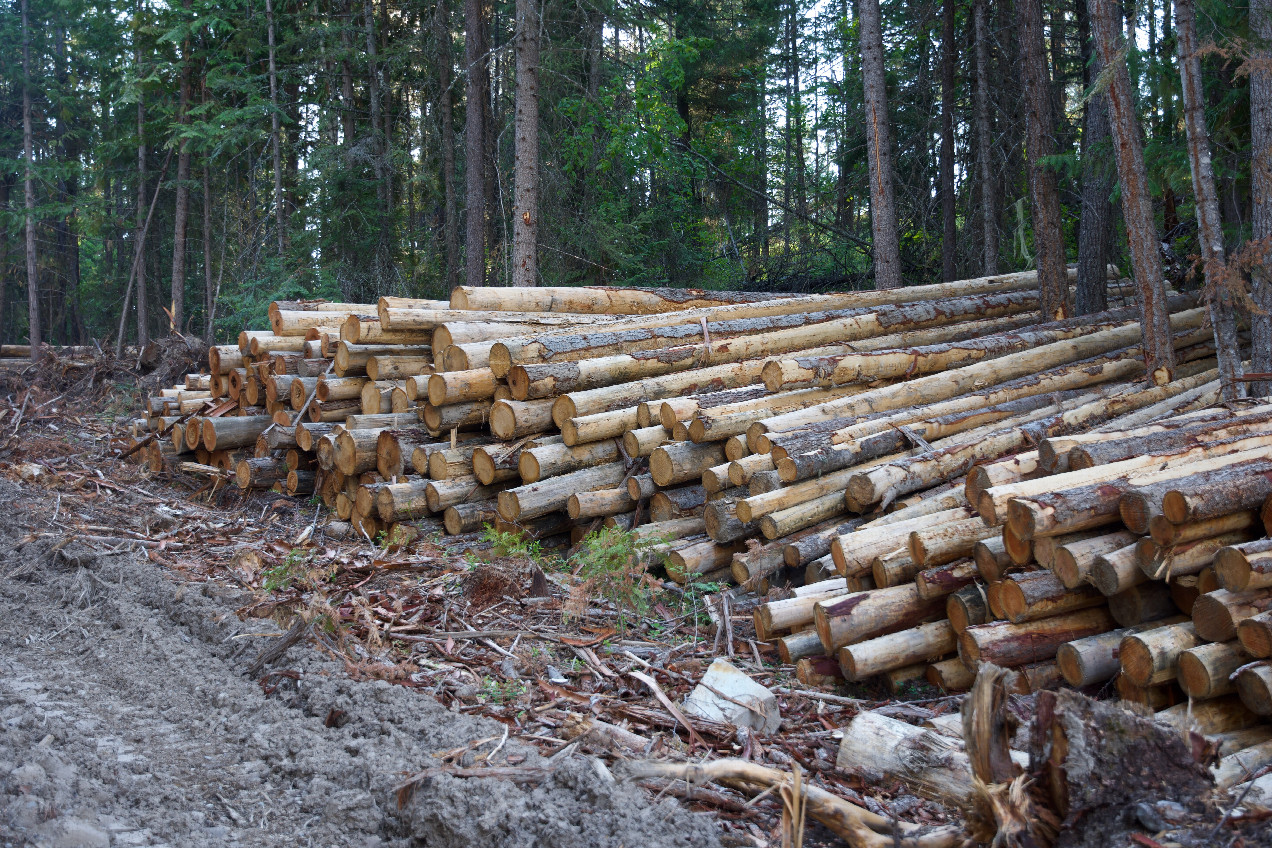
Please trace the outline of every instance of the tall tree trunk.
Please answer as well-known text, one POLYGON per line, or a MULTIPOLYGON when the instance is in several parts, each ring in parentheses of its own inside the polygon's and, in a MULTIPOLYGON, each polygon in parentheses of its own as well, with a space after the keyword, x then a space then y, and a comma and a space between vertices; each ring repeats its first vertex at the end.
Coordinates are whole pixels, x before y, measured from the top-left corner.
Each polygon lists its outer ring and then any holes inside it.
POLYGON ((487 212, 485 206, 485 109, 486 49, 481 0, 464 0, 465 28, 466 105, 465 110, 466 228, 465 253, 465 279, 468 286, 481 286, 485 284, 485 220, 487 212))
POLYGON ((942 275, 944 281, 951 281, 957 278, 957 240, 954 159, 954 121, 956 45, 955 40, 955 0, 944 0, 943 8, 942 45, 942 103, 940 186, 943 228, 942 237, 942 275))
MULTIPOLYGON (((171 330, 182 333, 185 324, 184 315, 185 269, 186 236, 189 204, 190 153, 188 139, 183 137, 180 142, 175 192, 174 215, 174 233, 171 280, 171 330)), ((188 112, 190 101, 190 41, 188 37, 183 43, 181 63, 179 98, 177 120, 179 131, 183 131, 188 121, 188 112)), ((190 0, 183 0, 183 8, 188 17, 190 9, 190 0)))
POLYGON ((1185 121, 1204 272, 1207 304, 1214 332, 1223 399, 1230 401, 1246 396, 1233 302, 1233 294, 1226 283, 1226 259, 1208 135, 1205 123, 1201 64, 1198 54, 1194 0, 1175 0, 1177 35, 1185 121))
POLYGON ((352 146, 356 131, 352 59, 353 55, 352 32, 353 23, 352 0, 344 0, 343 11, 343 21, 340 32, 340 38, 342 51, 341 64, 341 118, 343 142, 346 147, 352 146))
POLYGON ((1162 268, 1129 74, 1124 56, 1120 54, 1119 10, 1114 0, 1087 0, 1096 47, 1109 79, 1109 106, 1112 134, 1122 195, 1123 212, 1137 288, 1140 295, 1146 369, 1151 381, 1159 385, 1172 380, 1175 365, 1167 312, 1162 268))
POLYGON ((538 186, 539 176, 538 101, 539 27, 536 0, 516 0, 516 31, 515 42, 516 64, 515 145, 515 189, 513 209, 513 258, 512 281, 514 286, 535 286, 537 278, 538 186))
POLYGON ((285 213, 283 200, 280 110, 278 96, 278 81, 276 63, 275 25, 272 0, 265 0, 267 21, 268 64, 271 110, 271 134, 273 165, 273 198, 275 214, 277 253, 280 258, 283 257, 285 244, 285 213))
POLYGON ((499 172, 498 161, 499 129, 495 126, 500 77, 498 36, 500 31, 496 18, 499 8, 498 4, 483 0, 483 11, 484 43, 488 59, 482 83, 484 161, 483 168, 484 207, 486 212, 485 250, 489 261, 485 285, 503 285, 506 277, 500 273, 500 255, 503 248, 501 187, 497 178, 499 172))
MULTIPOLYGON (((1272 0, 1251 0, 1249 14, 1255 42, 1255 54, 1251 72, 1251 101, 1253 196, 1253 235, 1256 253, 1272 242, 1272 0)), ((1253 299, 1256 309, 1251 312, 1252 346, 1251 371, 1258 373, 1272 373, 1272 268, 1267 261, 1259 261, 1252 270, 1253 299)), ((1263 397, 1272 396, 1272 381, 1260 381, 1250 385, 1252 395, 1263 397)))
POLYGON ((767 98, 767 75, 762 68, 760 72, 758 97, 759 117, 755 131, 756 139, 757 193, 755 211, 755 233, 758 245, 759 260, 766 264, 769 257, 769 219, 768 184, 768 121, 767 98))
POLYGON ((886 89, 886 77, 882 39, 879 0, 860 0, 860 34, 865 100, 865 128, 871 180, 871 218, 876 289, 892 289, 902 286, 900 268, 899 243, 892 169, 891 135, 886 89))
MULTIPOLYGON (((137 131, 138 181, 135 220, 134 254, 135 282, 137 293, 137 344, 143 348, 149 341, 148 306, 145 254, 147 203, 147 151, 145 131, 145 104, 140 82, 142 78, 141 48, 139 42, 135 48, 135 61, 138 77, 137 116, 137 131)), ((138 15, 141 15, 141 3, 138 2, 138 15)))
POLYGON ((809 248, 809 238, 806 165, 804 143, 804 113, 801 90, 799 44, 799 3, 792 3, 788 46, 790 58, 790 74, 792 89, 792 97, 788 109, 788 124, 793 130, 793 162, 795 173, 795 199, 798 216, 799 240, 801 251, 809 248))
POLYGON ((204 306, 205 310, 204 327, 204 339, 211 345, 214 339, 213 326, 215 303, 215 296, 213 278, 212 255, 213 251, 212 232, 210 166, 206 153, 203 158, 202 175, 203 190, 202 205, 202 219, 204 290, 204 306))
MULTIPOLYGON (((1110 129, 1107 96, 1101 92, 1095 92, 1086 101, 1080 156, 1081 168, 1081 201, 1075 310, 1078 315, 1092 314, 1107 309, 1107 266, 1110 253, 1113 209, 1110 199, 1114 181, 1111 165, 1103 154, 1110 137, 1110 129)), ((1100 65, 1091 43, 1089 22, 1085 0, 1077 0, 1077 16, 1083 63, 1083 86, 1088 89, 1099 73, 1100 65)))
POLYGON ((444 195, 444 236, 447 292, 459 285, 460 254, 459 249, 454 118, 454 98, 452 90, 452 61, 449 18, 449 8, 447 0, 439 0, 435 8, 434 25, 434 35, 437 41, 439 99, 444 195))
POLYGON ((384 120, 378 69, 374 11, 372 0, 364 0, 363 15, 364 32, 368 65, 367 69, 368 91, 370 107, 373 167, 377 182, 377 195, 382 207, 382 214, 388 215, 390 205, 385 164, 386 149, 384 145, 384 120))
POLYGON ((975 141, 977 148, 977 161, 982 196, 980 206, 983 231, 983 274, 988 275, 998 274, 999 250, 998 225, 999 221, 997 183, 993 165, 995 147, 990 116, 989 36, 986 6, 987 0, 973 0, 973 24, 975 32, 975 68, 976 82, 974 106, 975 141))
POLYGON ((32 120, 32 104, 30 70, 30 45, 29 0, 22 0, 21 6, 23 81, 23 140, 25 165, 24 172, 24 193, 26 216, 26 261, 29 323, 29 337, 32 361, 38 361, 40 357, 41 335, 35 228, 34 152, 32 120))
MULTIPOLYGON (((10 229, 4 221, 8 220, 12 174, 7 174, 0 177, 0 213, 6 217, 0 221, 0 343, 9 338, 7 323, 9 313, 7 296, 10 273, 9 260, 9 243, 10 229)), ((104 254, 109 261, 109 250, 104 248, 104 254)))
POLYGON ((1072 315, 1072 308, 1069 299, 1060 202, 1054 173, 1043 161, 1055 153, 1055 120, 1052 107, 1054 94, 1049 81, 1043 33, 1041 0, 1019 0, 1016 5, 1017 29, 1025 94, 1026 145, 1036 260, 1038 269, 1041 310, 1048 320, 1059 320, 1072 315))

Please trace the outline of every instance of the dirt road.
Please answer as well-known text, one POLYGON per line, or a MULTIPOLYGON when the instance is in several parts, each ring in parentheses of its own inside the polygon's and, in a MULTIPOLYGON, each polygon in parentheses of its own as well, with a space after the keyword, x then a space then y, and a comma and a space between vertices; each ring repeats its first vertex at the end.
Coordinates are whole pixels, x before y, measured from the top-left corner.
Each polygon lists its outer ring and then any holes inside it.
MULTIPOLYGON (((598 761, 580 755, 559 759, 546 779, 519 784, 490 778, 427 777, 400 810, 394 790, 407 776, 443 763, 433 755, 487 740, 472 751, 489 754, 503 737, 502 724, 450 712, 425 695, 386 683, 355 683, 310 647, 295 647, 275 668, 296 675, 271 675, 272 695, 242 673, 276 631, 271 621, 238 620, 236 590, 216 583, 178 585, 141 554, 94 549, 76 541, 55 552, 55 537, 22 541, 48 525, 59 507, 48 493, 0 479, 0 845, 95 846, 410 846, 711 846, 719 844, 715 823, 668 800, 653 805, 641 791, 617 781, 598 761)), ((495 753, 492 764, 545 765, 538 753, 509 740, 495 753)))

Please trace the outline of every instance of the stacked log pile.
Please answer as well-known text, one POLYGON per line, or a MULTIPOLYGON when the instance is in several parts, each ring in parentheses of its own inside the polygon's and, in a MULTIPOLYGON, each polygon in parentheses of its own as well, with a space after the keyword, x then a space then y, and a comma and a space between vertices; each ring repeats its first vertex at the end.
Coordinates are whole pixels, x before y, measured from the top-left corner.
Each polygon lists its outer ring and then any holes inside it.
MULTIPOLYGON (((449 303, 383 297, 378 304, 274 303, 268 331, 244 331, 236 344, 209 349, 209 372, 148 402, 146 426, 155 436, 141 453, 152 467, 218 468, 241 486, 317 496, 360 536, 393 535, 430 516, 456 535, 493 527, 550 544, 574 544, 602 526, 629 529, 647 548, 639 560, 680 583, 735 583, 760 594, 754 629, 808 685, 883 678, 892 689, 920 678, 951 692, 966 688, 983 662, 1008 668, 1016 691, 1114 686, 1119 694, 1221 735, 1244 731, 1272 709, 1272 508, 1272 405, 1221 406, 1211 330, 1193 299, 1176 294, 1169 301, 1178 368, 1173 383, 1145 383, 1138 313, 1126 307, 1070 321, 1042 321, 1032 272, 900 290, 807 296, 608 288, 457 289, 449 303)), ((1240 738, 1266 747, 1272 731, 1240 738)))

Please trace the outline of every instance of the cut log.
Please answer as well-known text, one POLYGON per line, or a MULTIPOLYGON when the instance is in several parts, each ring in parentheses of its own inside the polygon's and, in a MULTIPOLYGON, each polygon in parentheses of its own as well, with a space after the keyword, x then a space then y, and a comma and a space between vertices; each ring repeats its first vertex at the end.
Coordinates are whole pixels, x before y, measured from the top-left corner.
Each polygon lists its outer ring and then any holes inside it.
POLYGON ((393 354, 377 354, 369 357, 366 363, 366 373, 370 379, 379 381, 388 380, 402 380, 410 377, 431 375, 434 371, 433 359, 432 355, 404 355, 395 353, 393 354))
POLYGON ((1099 591, 1108 597, 1127 590, 1149 580, 1143 570, 1139 567, 1138 544, 1134 543, 1108 553, 1097 555, 1087 575, 1087 579, 1099 591))
MULTIPOLYGON (((1018 534, 1025 538, 1046 535, 1052 535, 1100 526, 1115 520, 1121 496, 1130 490, 1171 480, 1206 475, 1215 469, 1229 467, 1255 473, 1272 470, 1272 461, 1265 459, 1265 451, 1256 448, 1203 458, 1192 455, 1181 455, 1165 461, 1161 470, 1142 469, 1129 476, 1103 480, 1097 484, 1025 497, 1015 497, 1009 503, 1008 520, 1018 534)), ((1238 449, 1243 443, 1233 443, 1238 449)))
POLYGON ((796 678, 802 685, 816 687, 833 687, 844 680, 838 664, 833 659, 823 655, 800 658, 795 662, 796 678))
POLYGON ((731 542, 756 533, 759 529, 756 525, 743 522, 736 516, 736 505, 739 499, 737 496, 726 496, 707 503, 703 512, 704 525, 708 536, 714 541, 721 543, 731 542))
POLYGON ((1119 653, 1123 673, 1134 683, 1140 686, 1156 685, 1176 679, 1178 659, 1181 653, 1199 645, 1202 641, 1191 621, 1127 635, 1120 646, 1119 653))
POLYGON ((1138 565, 1150 579, 1168 580, 1181 575, 1197 574, 1214 562, 1217 552, 1223 548, 1250 539, 1247 531, 1234 531, 1220 536, 1188 542, 1163 549, 1150 539, 1143 539, 1136 545, 1138 565))
POLYGON ((1235 687, 1243 704, 1254 713, 1261 716, 1272 716, 1272 664, 1262 662, 1245 665, 1236 675, 1235 687))
POLYGON ((1215 553, 1214 560, 1216 577, 1223 588, 1232 592, 1239 592, 1272 587, 1272 539, 1258 539, 1224 546, 1215 553))
POLYGON ((425 427, 401 427, 386 427, 379 431, 376 444, 377 470, 387 480, 405 476, 409 467, 413 470, 413 456, 416 449, 432 441, 425 427))
POLYGON ((335 435, 335 463, 338 470, 347 477, 375 470, 378 462, 377 449, 380 429, 356 429, 354 430, 342 430, 335 435))
POLYGON ((619 437, 625 432, 635 426, 636 414, 636 407, 629 407, 595 414, 567 419, 560 426, 564 444, 573 446, 603 439, 619 437))
POLYGON ((1007 552, 1004 539, 1001 534, 980 540, 973 547, 973 558, 977 566, 978 571, 983 579, 991 582, 999 580, 1006 574, 1019 567, 1007 552))
POLYGON ((1262 658, 1272 657, 1272 611, 1257 614, 1241 621, 1238 625, 1238 637, 1245 650, 1253 657, 1262 658))
POLYGON ((288 470, 285 461, 269 458, 240 459, 235 468, 236 483, 240 489, 265 489, 279 484, 286 485, 288 470))
POLYGON ((424 406, 420 416, 422 421, 429 430, 438 434, 454 429, 475 429, 486 425, 492 402, 481 400, 479 401, 463 402, 439 407, 428 404, 424 406))
MULTIPOLYGON (((704 487, 690 485, 671 489, 656 491, 649 498, 649 513, 651 520, 656 522, 681 518, 702 516, 709 492, 704 487)), ((633 508, 639 497, 631 498, 629 487, 628 496, 633 508)))
POLYGON ((1003 581, 999 591, 1002 608, 1006 618, 1014 623, 1038 620, 1103 604, 1106 600, 1099 592, 1089 587, 1069 591, 1054 575, 1047 571, 1035 571, 1008 575, 1003 581))
POLYGON ((1239 668, 1249 662, 1251 658, 1235 640, 1227 643, 1209 643, 1185 650, 1179 655, 1177 663, 1177 674, 1180 686, 1189 697, 1199 700, 1210 699, 1235 692, 1238 687, 1228 678, 1239 668))
MULTIPOLYGON (((428 377, 427 386, 427 399, 430 404, 437 407, 460 402, 481 400, 493 397, 497 382, 489 368, 480 368, 466 371, 435 373, 428 377)), ((408 399, 415 400, 420 399, 412 395, 413 387, 418 384, 411 382, 407 387, 408 399)))
MULTIPOLYGON (((1255 529, 1259 527, 1259 519, 1257 511, 1249 510, 1189 524, 1177 525, 1167 519, 1164 515, 1155 517, 1150 521, 1149 532, 1154 542, 1163 547, 1169 547, 1177 544, 1220 535, 1232 531, 1255 529)), ((1130 493, 1123 498, 1135 493, 1130 493)))
POLYGON ((525 436, 548 431, 554 426, 551 413, 553 401, 547 400, 524 402, 512 400, 498 400, 493 402, 489 415, 489 425, 492 433, 498 438, 504 441, 511 441, 525 436))
POLYGON ((908 540, 908 551, 915 563, 922 568, 930 568, 970 556, 977 542, 999 534, 994 528, 986 527, 982 521, 976 518, 969 518, 963 520, 911 531, 908 540))
POLYGON ((254 447, 257 437, 272 423, 272 418, 267 415, 227 417, 192 419, 192 423, 196 423, 199 428, 199 441, 191 446, 187 429, 186 445, 192 450, 200 446, 209 451, 224 450, 247 447, 254 447))
POLYGON ((939 619, 944 614, 945 598, 926 599, 920 598, 916 587, 911 584, 858 593, 832 602, 821 602, 816 605, 814 613, 818 634, 826 651, 832 652, 846 645, 916 626, 927 621, 939 619))
MULTIPOLYGON (((824 655, 820 640, 817 635, 816 629, 797 632, 778 638, 776 642, 779 656, 783 664, 788 665, 796 662, 800 659, 824 655)), ((838 663, 831 659, 831 661, 838 670, 838 663)))
MULTIPOLYGON (((501 493, 502 486, 498 484, 494 486, 483 486, 474 476, 443 481, 409 481, 404 485, 423 484, 424 503, 431 512, 440 513, 448 507, 464 503, 491 499, 501 493)), ((382 518, 389 520, 384 514, 385 497, 381 494, 377 502, 382 518)), ((414 500, 410 506, 414 507, 414 500)))
POLYGON ((970 627, 986 623, 992 620, 984 585, 974 583, 955 590, 946 598, 946 615, 956 633, 961 634, 970 627))
MULTIPOLYGON (((1133 533, 1122 531, 1085 537, 1069 542, 1062 542, 1056 545, 1051 570, 1066 588, 1075 589, 1086 583, 1096 560, 1099 556, 1109 554, 1132 545, 1137 540, 1133 533)), ((1067 537, 1052 537, 1059 540, 1067 537)))
POLYGON ((1110 613, 1121 627, 1126 627, 1176 614, 1180 611, 1175 601, 1170 587, 1166 584, 1157 581, 1141 584, 1108 597, 1110 613))
POLYGON ((1106 609, 1096 607, 1020 624, 1006 622, 992 623, 969 627, 960 635, 959 652, 963 661, 973 668, 987 662, 1009 668, 1054 659, 1061 644, 1115 629, 1115 623, 1106 609))
POLYGON ((945 597, 957 590, 972 584, 978 574, 975 564, 969 559, 963 559, 921 571, 915 576, 915 584, 921 597, 925 599, 941 597, 945 597))
POLYGON ((725 577, 729 576, 727 570, 734 554, 746 549, 745 543, 738 542, 721 544, 709 540, 677 547, 670 552, 667 561, 667 574, 675 581, 682 584, 694 581, 710 582, 715 573, 725 570, 725 577))
POLYGON ((906 546, 911 532, 922 528, 935 526, 972 517, 972 511, 967 507, 963 506, 902 521, 885 523, 873 522, 853 532, 842 535, 832 542, 831 551, 836 565, 843 576, 854 576, 868 572, 874 558, 906 546))
POLYGON ((1118 629, 1072 641, 1060 646, 1057 653, 1056 661, 1064 680, 1076 689, 1110 681, 1121 670, 1120 655, 1121 642, 1126 637, 1158 628, 1187 622, 1184 616, 1174 617, 1118 629))
POLYGON ((957 643, 957 636, 948 621, 938 621, 843 647, 838 652, 837 656, 845 678, 850 681, 860 681, 877 674, 901 668, 947 654, 955 650, 957 643))
POLYGON ((642 457, 649 456, 655 449, 671 442, 671 434, 662 424, 626 431, 622 437, 624 449, 630 457, 642 457))
MULTIPOLYGON (((1212 769, 1217 789, 1226 789, 1249 780, 1257 773, 1272 763, 1272 740, 1264 740, 1226 755, 1212 769)), ((1272 799, 1272 791, 1263 796, 1272 799)))
MULTIPOLYGON (((881 307, 847 317, 735 338, 720 343, 702 343, 550 364, 513 365, 506 376, 515 398, 525 400, 608 386, 723 363, 735 363, 779 353, 809 349, 819 345, 838 344, 906 330, 938 326, 972 318, 1017 314, 1035 309, 1036 297, 1033 293, 1015 292, 950 299, 937 304, 921 303, 881 307)), ((1085 338, 1096 338, 1103 334, 1097 333, 1085 338)))
POLYGON ((627 512, 634 508, 637 503, 629 496, 625 486, 621 488, 604 489, 588 492, 578 492, 569 496, 566 506, 567 513, 572 520, 577 520, 615 515, 627 512))
POLYGON ((883 557, 876 557, 872 563, 871 573, 876 586, 880 588, 891 587, 913 582, 921 569, 913 560, 907 551, 901 549, 883 557))
POLYGON ((701 445, 688 442, 680 442, 656 448, 650 456, 650 471, 653 481, 661 487, 671 486, 701 478, 704 471, 725 461, 722 445, 706 444, 701 445))
POLYGON ((1163 513, 1172 523, 1181 524, 1199 521, 1235 512, 1259 507, 1272 492, 1272 468, 1260 473, 1253 473, 1233 467, 1217 470, 1207 475, 1207 481, 1190 480, 1166 493, 1162 498, 1163 513))
POLYGON ((969 503, 977 504, 985 491, 995 486, 1000 486, 1021 481, 1039 469, 1039 451, 1027 451, 988 463, 977 465, 967 472, 965 491, 969 503))
POLYGON ((619 446, 616 441, 607 440, 573 447, 562 444, 553 444, 522 450, 519 455, 518 466, 523 483, 533 483, 563 474, 568 474, 582 469, 614 462, 619 459, 619 446))
POLYGON ((1154 716, 1156 720, 1185 731, 1192 731, 1206 735, 1212 735, 1247 729, 1260 723, 1259 716, 1246 708, 1238 696, 1228 695, 1204 701, 1187 701, 1157 712, 1154 716))
POLYGON ((914 792, 923 796, 961 807, 970 806, 973 790, 973 780, 967 756, 957 742, 941 735, 874 712, 860 712, 844 729, 836 764, 843 771, 864 770, 901 781, 914 792))
POLYGON ((434 480, 443 480, 469 476, 475 476, 473 472, 473 458, 475 450, 479 445, 474 440, 453 448, 448 447, 438 450, 431 451, 428 456, 428 476, 434 480))
MULTIPOLYGON (((944 401, 986 385, 992 385, 1031 375, 1037 380, 1041 372, 1087 358, 1100 356, 1105 359, 1104 367, 1095 369, 1099 376, 1090 373, 1093 362, 1083 366, 1088 373, 1083 379, 1070 371, 1068 382, 1061 388, 1071 388, 1134 375, 1134 370, 1126 366, 1132 359, 1128 352, 1113 358, 1104 355, 1138 341, 1138 327, 1125 327, 1041 346, 1030 351, 918 378, 759 422, 748 433, 753 442, 762 432, 787 430, 810 423, 842 417, 944 401)), ((1172 316, 1173 332, 1193 331, 1200 326, 1204 310, 1191 310, 1172 316)), ((1192 336, 1186 336, 1179 341, 1193 343, 1192 336)))
POLYGON ((498 493, 498 504, 500 516, 507 521, 520 521, 539 517, 551 512, 564 509, 570 495, 576 492, 615 487, 622 481, 627 471, 623 462, 614 462, 584 468, 498 493))
POLYGON ((1236 638, 1238 624, 1244 620, 1272 608, 1272 590, 1258 590, 1247 592, 1232 592, 1223 589, 1200 595, 1194 603, 1191 614, 1199 636, 1207 641, 1224 642, 1236 638))
POLYGON ((955 658, 930 664, 927 669, 925 676, 929 683, 947 693, 961 692, 970 689, 975 678, 974 673, 959 659, 955 658))

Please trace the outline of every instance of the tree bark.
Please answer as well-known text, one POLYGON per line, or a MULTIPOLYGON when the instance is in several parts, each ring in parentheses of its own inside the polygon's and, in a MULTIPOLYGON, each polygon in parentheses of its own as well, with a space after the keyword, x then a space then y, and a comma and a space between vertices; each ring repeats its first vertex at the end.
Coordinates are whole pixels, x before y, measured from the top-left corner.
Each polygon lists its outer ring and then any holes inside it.
MULTIPOLYGON (((191 159, 189 140, 183 137, 180 141, 175 191, 173 253, 172 257, 170 327, 172 331, 181 332, 185 324, 184 302, 186 259, 186 238, 190 190, 188 182, 190 175, 191 159)), ((186 38, 182 45, 177 120, 178 132, 183 132, 188 123, 188 112, 190 104, 191 48, 190 39, 186 38)), ((183 0, 183 8, 185 15, 189 16, 190 0, 183 0)))
POLYGON ((994 172, 994 142, 990 113, 989 31, 986 7, 988 0, 973 0, 973 24, 975 32, 975 65, 976 83, 974 95, 974 117, 978 172, 980 180, 983 251, 983 274, 994 275, 998 270, 999 239, 998 234, 998 198, 996 178, 994 172))
POLYGON ((278 94, 278 80, 276 62, 275 25, 272 0, 265 0, 267 21, 268 68, 271 110, 271 139, 273 162, 273 200, 275 216, 277 255, 281 258, 284 252, 285 232, 285 214, 282 189, 281 121, 278 94))
POLYGON ((515 138, 515 179, 513 210, 513 263, 512 284, 516 287, 534 287, 537 282, 537 257, 539 158, 538 118, 539 110, 538 68, 540 51, 537 0, 517 0, 515 46, 516 61, 515 138))
POLYGON ((1043 32, 1041 0, 1021 0, 1016 4, 1017 30, 1025 95, 1026 143, 1035 250, 1042 311, 1047 320, 1063 319, 1073 314, 1068 293, 1060 202, 1055 174, 1042 160, 1056 153, 1053 94, 1047 70, 1043 32))
MULTIPOLYGON (((1093 92, 1085 107, 1081 149, 1081 202, 1078 253, 1078 274, 1075 313, 1082 316, 1107 309, 1107 263, 1111 248, 1113 172, 1105 154, 1111 133, 1107 96, 1101 92, 1093 92)), ((1083 62, 1083 84, 1086 89, 1099 74, 1100 65, 1091 42, 1089 19, 1085 0, 1078 0, 1077 7, 1079 33, 1083 62)))
POLYGON ((1144 333, 1144 358, 1148 377, 1157 386, 1173 380, 1175 363, 1165 302, 1164 280, 1137 119, 1135 113, 1132 87, 1124 57, 1119 53, 1121 43, 1118 9, 1113 0, 1087 0, 1093 32, 1101 63, 1109 75, 1109 102, 1112 134, 1122 192, 1123 208, 1136 283, 1141 302, 1144 333))
POLYGON ((871 187, 871 216, 875 285, 876 289, 892 289, 902 286, 892 158, 891 130, 886 89, 886 76, 879 0, 861 0, 859 24, 865 98, 865 130, 871 187))
POLYGON ((466 221, 465 257, 465 277, 467 285, 477 287, 485 286, 486 259, 485 246, 486 207, 485 184, 486 157, 485 128, 485 97, 488 78, 486 34, 482 0, 464 0, 466 88, 465 123, 466 221))
MULTIPOLYGON (((135 46, 135 62, 138 78, 137 113, 137 131, 138 179, 134 255, 134 273, 137 292, 137 344, 143 348, 149 341, 148 310, 145 251, 147 208, 146 198, 147 152, 145 132, 145 103, 141 83, 141 47, 138 42, 135 46)), ((141 15, 141 5, 139 1, 137 15, 141 15)))
POLYGON ((436 4, 434 20, 434 33, 438 55, 437 63, 444 195, 444 236, 446 271, 445 279, 447 292, 453 290, 459 283, 460 258, 459 247, 459 224, 456 179, 456 160, 454 118, 454 95, 451 89, 452 85, 453 59, 451 51, 450 18, 448 0, 442 0, 436 4))
POLYGON ((1246 395, 1246 385, 1240 380, 1243 375, 1242 358, 1238 342, 1233 294, 1226 283, 1226 259, 1208 135, 1205 122, 1201 64, 1198 51, 1194 0, 1175 0, 1178 47, 1189 156, 1195 197, 1207 301, 1214 332, 1223 399, 1228 402, 1246 395))
MULTIPOLYGON (((1254 60, 1251 64, 1250 79, 1253 233, 1257 251, 1267 251, 1272 237, 1272 0, 1251 0, 1249 11, 1250 26, 1254 36, 1254 60)), ((1253 298, 1256 308, 1251 315, 1251 370, 1256 373, 1272 373, 1272 271, 1264 253, 1256 253, 1260 258, 1252 269, 1253 298)), ((1251 395, 1263 397, 1272 396, 1272 381, 1261 381, 1250 384, 1251 395)))
POLYGON ((26 216, 25 229, 25 254, 28 298, 29 338, 32 362, 41 358, 41 333, 38 276, 35 229, 34 149, 32 119, 32 100, 31 89, 29 0, 22 0, 21 9, 22 20, 23 106, 24 190, 26 216))
POLYGON ((940 165, 940 189, 943 227, 942 234, 942 279, 947 282, 955 279, 957 274, 957 224, 956 220, 954 120, 956 47, 955 40, 955 0, 944 0, 943 9, 942 44, 941 146, 940 165))

